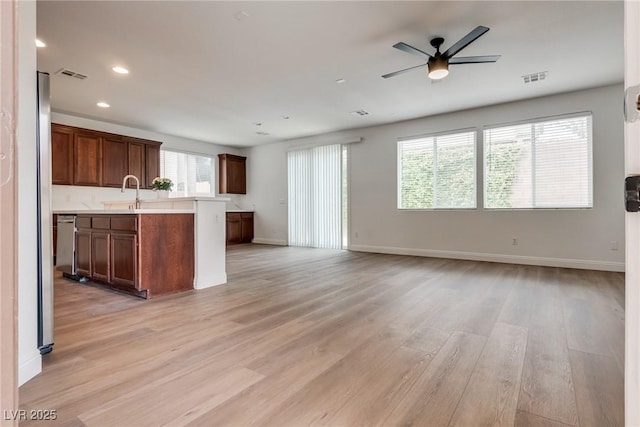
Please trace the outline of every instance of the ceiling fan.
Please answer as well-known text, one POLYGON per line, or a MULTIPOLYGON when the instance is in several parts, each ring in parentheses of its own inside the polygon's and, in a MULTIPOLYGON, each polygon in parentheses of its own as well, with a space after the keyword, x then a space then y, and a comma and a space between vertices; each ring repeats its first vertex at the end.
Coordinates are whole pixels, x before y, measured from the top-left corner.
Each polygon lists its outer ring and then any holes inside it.
POLYGON ((446 77, 449 73, 448 66, 456 64, 490 63, 495 62, 500 58, 500 55, 483 56, 461 57, 454 58, 454 56, 470 44, 488 31, 489 27, 478 26, 444 52, 440 53, 440 46, 444 43, 444 38, 440 37, 433 38, 430 42, 432 46, 436 49, 436 53, 431 55, 421 50, 402 42, 396 43, 393 47, 408 53, 413 54, 427 60, 427 63, 383 75, 382 77, 386 79, 426 65, 428 66, 428 76, 433 80, 438 80, 446 77))

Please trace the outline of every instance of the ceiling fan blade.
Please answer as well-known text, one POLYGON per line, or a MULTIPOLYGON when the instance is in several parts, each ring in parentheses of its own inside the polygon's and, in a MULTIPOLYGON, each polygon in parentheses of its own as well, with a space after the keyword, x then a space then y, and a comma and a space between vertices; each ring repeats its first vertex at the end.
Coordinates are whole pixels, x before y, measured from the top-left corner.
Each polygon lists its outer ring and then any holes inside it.
POLYGON ((489 63, 496 62, 502 55, 492 55, 490 56, 483 56, 461 57, 453 58, 449 59, 449 64, 461 64, 484 63, 489 63))
POLYGON ((479 26, 473 30, 453 45, 442 54, 443 57, 448 58, 452 57, 471 43, 488 31, 489 31, 489 27, 479 26))
POLYGON ((383 75, 382 78, 388 78, 404 73, 417 68, 423 67, 427 64, 420 64, 422 65, 415 66, 405 69, 390 73, 383 75))
POLYGON ((425 59, 427 59, 431 58, 431 55, 418 49, 403 42, 399 42, 392 46, 393 47, 408 53, 416 55, 421 57, 425 59))

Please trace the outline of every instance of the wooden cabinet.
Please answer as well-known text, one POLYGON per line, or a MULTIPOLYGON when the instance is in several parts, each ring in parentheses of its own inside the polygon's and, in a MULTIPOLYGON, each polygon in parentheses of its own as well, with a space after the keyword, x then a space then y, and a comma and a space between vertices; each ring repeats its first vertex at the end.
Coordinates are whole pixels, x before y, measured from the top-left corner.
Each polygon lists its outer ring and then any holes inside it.
POLYGON ((92 214, 77 216, 76 249, 76 262, 78 275, 84 276, 115 289, 146 298, 157 295, 176 292, 193 288, 195 266, 194 259, 194 214, 126 214, 120 215, 92 214))
POLYGON ((160 145, 147 144, 145 147, 146 167, 145 188, 151 188, 152 183, 153 179, 160 176, 160 145))
POLYGON ((128 154, 128 146, 127 142, 114 138, 103 138, 103 150, 102 185, 106 187, 121 187, 122 183, 123 177, 129 173, 128 154))
POLYGON ((72 129, 68 127, 56 125, 52 125, 51 140, 51 147, 52 167, 51 171, 52 177, 52 184, 61 185, 69 185, 73 184, 74 156, 74 137, 72 129))
POLYGON ((253 239, 254 229, 254 216, 253 212, 226 212, 226 241, 227 245, 243 243, 251 243, 253 239))
POLYGON ((109 232, 95 230, 91 232, 91 276, 96 279, 108 282, 110 281, 110 271, 111 267, 110 250, 110 242, 111 236, 109 232))
POLYGON ((240 217, 240 213, 232 213, 228 212, 226 215, 226 240, 227 244, 233 244, 242 243, 242 222, 240 217))
POLYGON ((91 241, 91 231, 86 229, 78 229, 76 232, 76 269, 77 275, 90 277, 92 276, 91 265, 91 250, 92 246, 91 241))
POLYGON ((128 286, 135 288, 137 284, 137 235, 132 233, 115 232, 111 234, 111 281, 116 284, 128 286))
MULTIPOLYGON (((128 141, 128 173, 140 178, 140 184, 141 188, 147 188, 146 171, 145 163, 146 164, 145 144, 132 141, 128 141)), ((135 183, 132 179, 126 184, 130 188, 135 188, 135 183)), ((153 162, 151 162, 152 166, 153 162)))
POLYGON ((251 243, 253 239, 254 233, 254 214, 251 212, 241 212, 241 239, 243 243, 251 243))
POLYGON ((74 163, 73 174, 74 178, 73 185, 102 186, 102 139, 100 136, 90 132, 77 132, 74 136, 74 163))
POLYGON ((229 154, 219 154, 219 193, 224 194, 246 194, 246 157, 229 154))
MULTIPOLYGON (((68 185, 120 187, 125 175, 132 174, 139 178, 141 188, 150 188, 152 179, 160 175, 160 142, 147 140, 68 126, 53 123, 52 128, 52 183, 58 185, 68 185)), ((135 187, 135 183, 131 180, 126 184, 130 187, 135 187)))

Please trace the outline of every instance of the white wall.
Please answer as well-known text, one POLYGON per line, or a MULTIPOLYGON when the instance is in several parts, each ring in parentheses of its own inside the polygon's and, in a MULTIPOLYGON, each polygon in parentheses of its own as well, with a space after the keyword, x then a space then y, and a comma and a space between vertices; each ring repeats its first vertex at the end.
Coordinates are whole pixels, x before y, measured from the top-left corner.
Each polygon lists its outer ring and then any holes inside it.
POLYGON ((18 380, 20 385, 41 372, 41 357, 37 345, 37 239, 36 224, 37 220, 36 209, 36 90, 36 50, 34 42, 36 35, 36 2, 22 1, 17 3, 18 13, 18 108, 17 131, 18 213, 18 360, 19 365, 18 380))
MULTIPOLYGON (((350 161, 350 249, 366 251, 549 265, 622 271, 624 267, 624 218, 621 191, 624 176, 623 153, 622 84, 429 117, 386 125, 329 134, 251 148, 248 154, 250 162, 247 200, 256 206, 256 241, 287 244, 287 208, 280 200, 287 198, 286 147, 309 143, 341 141, 355 137, 363 137, 363 142, 351 144, 350 161), (422 134, 504 123, 589 110, 593 115, 594 207, 588 210, 500 211, 401 211, 396 209, 397 166, 396 161, 397 138, 422 134), (618 251, 610 250, 613 241, 618 243, 618 251), (518 237, 518 246, 511 245, 512 237, 518 237)), ((479 207, 482 201, 482 183, 478 181, 478 195, 479 207)), ((482 152, 480 134, 478 152, 482 152)))
MULTIPOLYGON (((218 178, 218 164, 217 155, 223 153, 243 155, 244 150, 232 147, 225 146, 139 129, 66 114, 56 112, 52 114, 52 122, 66 125, 152 140, 163 142, 162 148, 170 149, 212 156, 215 160, 216 187, 218 178)), ((102 201, 125 200, 132 200, 134 196, 133 190, 126 190, 124 194, 117 188, 108 188, 54 185, 52 191, 52 205, 54 210, 71 209, 103 209, 102 201)), ((227 207, 231 209, 237 208, 250 209, 250 205, 246 204, 242 195, 222 195, 231 199, 227 207)), ((148 190, 142 190, 140 195, 141 199, 151 199, 156 198, 155 192, 148 190)))

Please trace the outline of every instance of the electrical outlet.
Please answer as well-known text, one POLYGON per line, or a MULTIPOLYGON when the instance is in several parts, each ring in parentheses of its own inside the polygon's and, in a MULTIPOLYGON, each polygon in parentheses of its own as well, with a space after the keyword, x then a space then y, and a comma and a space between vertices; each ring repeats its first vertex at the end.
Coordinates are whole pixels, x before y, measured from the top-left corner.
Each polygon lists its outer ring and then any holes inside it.
POLYGON ((513 237, 512 240, 512 245, 516 245, 517 247, 518 243, 518 237, 513 237))
POLYGON ((354 237, 357 238, 359 237, 359 232, 357 231, 354 232, 354 237))
POLYGON ((610 244, 610 249, 613 251, 617 251, 618 249, 618 241, 611 241, 610 244))

